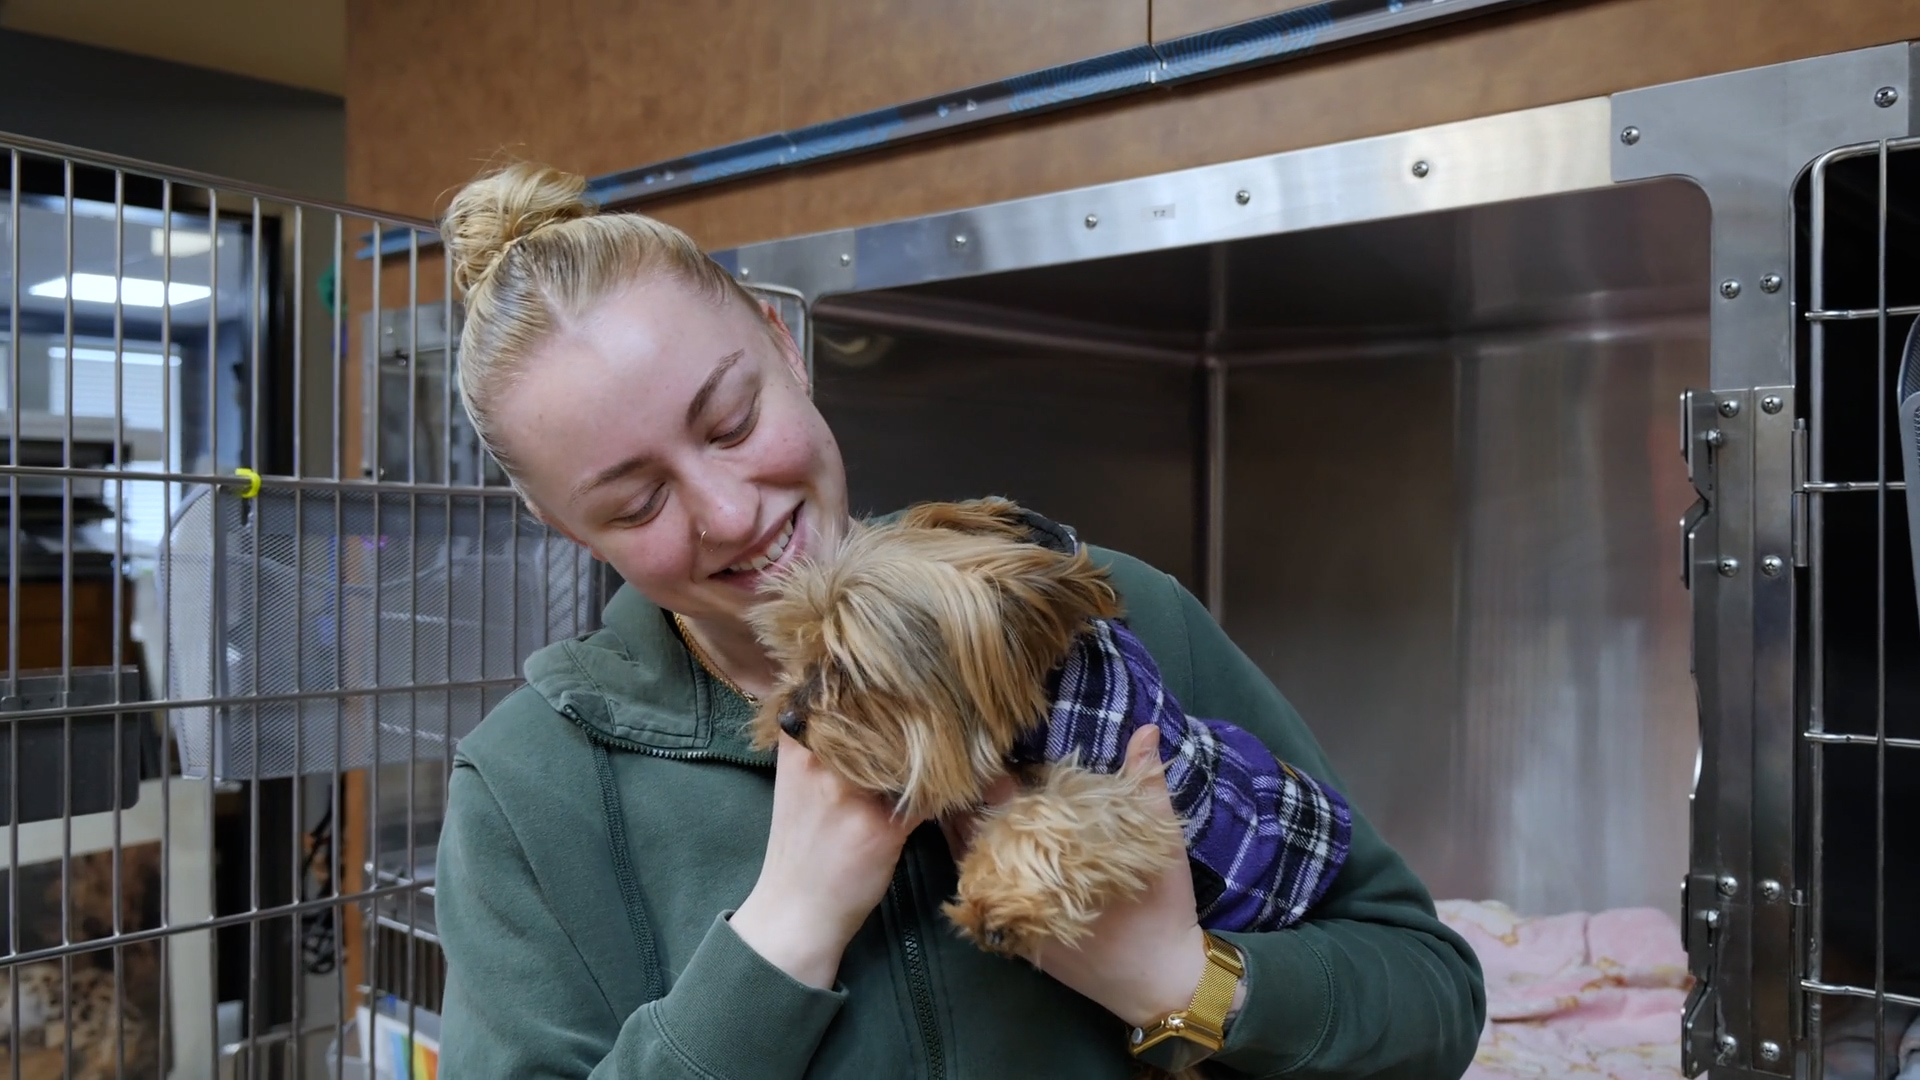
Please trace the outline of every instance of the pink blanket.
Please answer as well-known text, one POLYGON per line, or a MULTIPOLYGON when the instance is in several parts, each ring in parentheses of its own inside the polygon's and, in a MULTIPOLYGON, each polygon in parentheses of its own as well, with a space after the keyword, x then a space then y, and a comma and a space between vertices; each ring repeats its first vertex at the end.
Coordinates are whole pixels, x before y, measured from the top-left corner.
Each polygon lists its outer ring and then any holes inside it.
POLYGON ((1682 941, 1673 918, 1655 909, 1627 909, 1524 918, 1497 902, 1442 901, 1437 905, 1441 919, 1465 937, 1482 962, 1489 1000, 1488 1023, 1467 1080, 1578 1076, 1595 1080, 1681 1080, 1679 1053, 1680 1016, 1691 982, 1682 941))

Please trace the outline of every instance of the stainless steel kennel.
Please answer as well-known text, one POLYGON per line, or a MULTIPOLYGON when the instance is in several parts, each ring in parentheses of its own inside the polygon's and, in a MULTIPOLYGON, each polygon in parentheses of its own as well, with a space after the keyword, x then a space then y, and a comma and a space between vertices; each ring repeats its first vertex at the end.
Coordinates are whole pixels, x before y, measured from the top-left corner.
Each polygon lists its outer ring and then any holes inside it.
MULTIPOLYGON (((1900 345, 1920 308, 1920 157, 1911 48, 1897 45, 1122 183, 715 253, 741 279, 779 301, 810 350, 818 399, 842 440, 859 509, 990 491, 1013 495, 1164 568, 1198 593, 1314 725, 1358 801, 1442 896, 1499 899, 1531 913, 1653 903, 1680 917, 1698 985, 1676 1030, 1689 1071, 1818 1077, 1833 1024, 1891 1025, 1920 999, 1914 892, 1920 640, 1892 410, 1900 345)), ((427 224, 9 139, 5 434, 9 521, 5 792, 8 1070, 86 1075, 403 1076, 408 1044, 433 1045, 442 964, 432 934, 432 857, 449 754, 538 644, 592 627, 608 582, 525 515, 474 441, 452 396, 454 305, 427 224)))
POLYGON ((992 490, 1030 500, 1103 542, 1151 559, 1193 588, 1313 724, 1358 800, 1441 896, 1501 899, 1531 914, 1652 903, 1678 914, 1697 983, 1682 1020, 1684 1067, 1717 1075, 1821 1075, 1828 1026, 1904 1026, 1920 1003, 1915 866, 1920 863, 1920 636, 1892 417, 1899 346, 1920 307, 1920 150, 1912 94, 1916 51, 1904 43, 1360 141, 717 253, 742 281, 791 286, 812 306, 817 397, 845 442, 856 499, 869 509, 992 490))

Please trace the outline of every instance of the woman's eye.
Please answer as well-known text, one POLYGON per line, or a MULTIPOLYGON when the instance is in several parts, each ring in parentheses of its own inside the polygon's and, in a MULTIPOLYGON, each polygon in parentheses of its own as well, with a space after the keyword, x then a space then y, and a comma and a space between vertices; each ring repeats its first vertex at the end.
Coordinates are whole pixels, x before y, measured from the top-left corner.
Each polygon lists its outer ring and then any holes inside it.
POLYGON ((739 422, 717 436, 715 441, 724 446, 730 446, 735 445, 742 441, 750 434, 757 419, 757 402, 739 422))
POLYGON ((623 527, 629 527, 643 524, 657 514, 663 501, 663 497, 657 489, 641 507, 612 519, 611 524, 623 527))

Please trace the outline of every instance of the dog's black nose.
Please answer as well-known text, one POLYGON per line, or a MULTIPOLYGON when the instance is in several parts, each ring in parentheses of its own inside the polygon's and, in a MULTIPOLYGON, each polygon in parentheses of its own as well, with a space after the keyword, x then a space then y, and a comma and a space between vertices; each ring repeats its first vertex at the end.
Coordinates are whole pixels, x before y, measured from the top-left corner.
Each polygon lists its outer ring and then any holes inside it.
POLYGON ((795 740, 804 742, 804 736, 806 729, 806 718, 799 710, 790 707, 782 711, 778 717, 778 724, 784 732, 795 740))

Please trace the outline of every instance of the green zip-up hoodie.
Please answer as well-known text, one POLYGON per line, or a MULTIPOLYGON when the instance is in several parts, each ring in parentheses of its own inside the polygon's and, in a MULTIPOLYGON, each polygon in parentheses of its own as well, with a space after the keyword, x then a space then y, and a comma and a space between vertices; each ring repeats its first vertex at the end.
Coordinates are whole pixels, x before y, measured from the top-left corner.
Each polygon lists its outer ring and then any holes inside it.
MULTIPOLYGON (((453 1080, 575 1078, 670 1080, 1120 1078, 1134 1075, 1120 1020, 1026 964, 983 954, 953 933, 937 906, 955 890, 955 868, 939 828, 925 824, 909 838, 889 892, 847 948, 833 990, 802 985, 752 951, 726 921, 757 880, 770 820, 773 757, 746 748, 747 704, 694 663, 659 608, 624 586, 607 607, 602 631, 539 650, 527 663, 528 686, 513 693, 458 747, 437 863, 436 918, 448 965, 441 1074, 453 1080)), ((1457 1079, 1469 1064, 1485 1017, 1484 983, 1472 950, 1436 918, 1429 893, 1355 807, 1351 855, 1326 897, 1300 926, 1266 934, 1226 934, 1248 957, 1246 1002, 1209 1070, 1219 1076, 1457 1079)), ((1233 720, 1261 738, 1281 757, 1338 788, 1342 785, 1300 717, 1186 590, 1170 577, 1124 555, 1091 547, 1095 560, 1110 568, 1132 628, 1161 665, 1166 683, 1191 714, 1233 720)))

